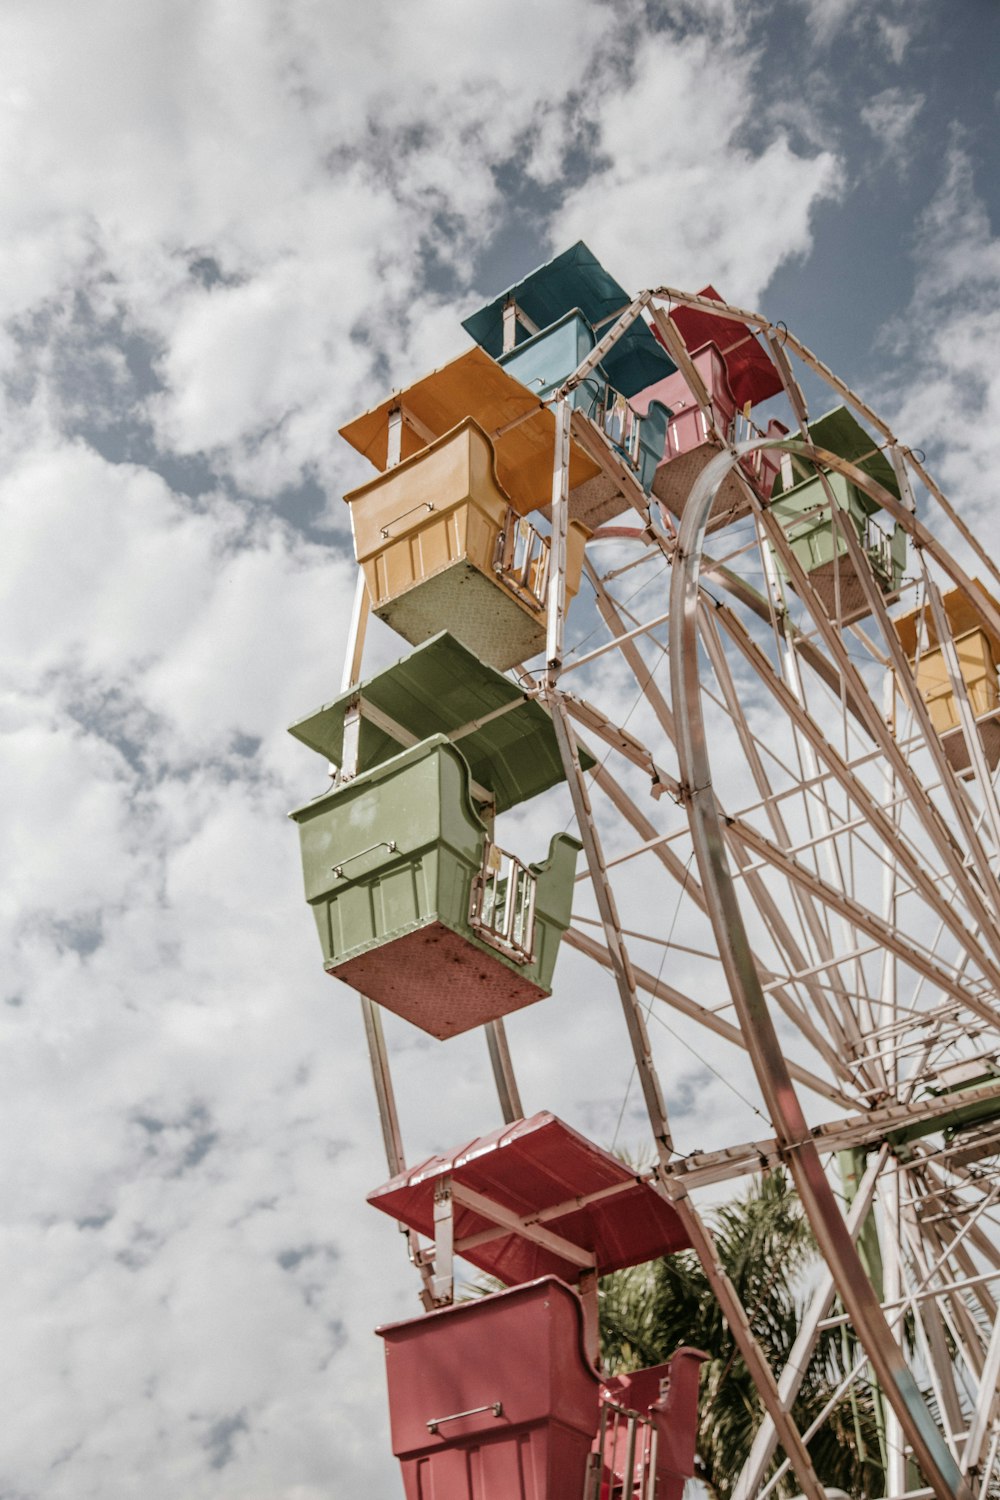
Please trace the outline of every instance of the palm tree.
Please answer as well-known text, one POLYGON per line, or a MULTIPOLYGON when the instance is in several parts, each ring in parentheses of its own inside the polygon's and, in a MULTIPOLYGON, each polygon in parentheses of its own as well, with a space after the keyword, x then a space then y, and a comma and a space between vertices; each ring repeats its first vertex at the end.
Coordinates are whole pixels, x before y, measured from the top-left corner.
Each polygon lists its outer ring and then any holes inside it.
MULTIPOLYGON (((612 1374, 663 1363, 680 1344, 695 1345, 710 1355, 702 1370, 697 1447, 698 1474, 714 1496, 727 1500, 748 1452, 763 1409, 703 1271, 693 1252, 688 1251, 604 1277, 599 1294, 603 1359, 612 1374)), ((751 1325, 773 1368, 783 1367, 795 1339, 812 1269, 819 1255, 794 1191, 783 1173, 764 1174, 746 1194, 715 1211, 713 1227, 719 1257, 750 1316, 751 1325)), ((885 1494, 877 1392, 858 1381, 840 1401, 809 1447, 820 1481, 858 1497, 885 1494)), ((853 1344, 843 1330, 829 1329, 820 1336, 793 1411, 801 1431, 821 1412, 853 1361, 853 1344)), ((792 1495, 798 1487, 791 1473, 783 1483, 783 1494, 792 1495)))

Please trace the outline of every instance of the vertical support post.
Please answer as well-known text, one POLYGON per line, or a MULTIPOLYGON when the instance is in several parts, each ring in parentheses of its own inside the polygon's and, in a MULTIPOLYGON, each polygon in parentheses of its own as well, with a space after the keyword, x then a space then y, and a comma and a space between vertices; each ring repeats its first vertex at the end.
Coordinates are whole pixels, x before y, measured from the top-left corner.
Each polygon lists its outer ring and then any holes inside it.
POLYGON ((389 412, 387 422, 387 436, 386 469, 392 468, 400 462, 401 456, 403 415, 401 406, 396 406, 389 412))
POLYGON ((344 726, 341 764, 339 774, 341 780, 351 780, 357 775, 359 751, 361 715, 360 701, 356 698, 348 707, 344 714, 344 726))
POLYGON ((504 1025, 501 1018, 488 1023, 485 1028, 487 1045, 504 1121, 509 1125, 525 1117, 514 1072, 504 1025))
POLYGON ((432 1279, 432 1291, 436 1303, 449 1303, 453 1300, 454 1284, 453 1250, 454 1236, 453 1200, 450 1176, 445 1175, 436 1184, 434 1192, 434 1206, 435 1256, 436 1272, 432 1279))
MULTIPOLYGON (((887 1304, 894 1305, 901 1301, 903 1294, 901 1255, 900 1192, 900 1169, 897 1163, 879 1186, 879 1203, 885 1228, 885 1292, 887 1304)), ((907 1488, 907 1465, 904 1434, 898 1417, 893 1407, 885 1403, 885 1434, 887 1453, 886 1480, 886 1495, 901 1496, 907 1488)))
POLYGON ((404 1170, 405 1162, 398 1116, 390 1074, 379 1009, 368 997, 361 995, 360 999, 387 1160, 390 1172, 394 1176, 404 1170))
POLYGON ((557 692, 551 692, 547 698, 579 829, 602 922, 606 944, 631 1040, 637 1071, 661 1161, 665 1163, 673 1151, 665 1104, 656 1072, 631 962, 621 934, 621 926, 574 739, 562 699, 557 692))
POLYGON ((359 681, 362 657, 370 608, 369 596, 363 571, 359 566, 357 577, 348 638, 341 681, 341 692, 345 691, 359 681))
MULTIPOLYGON (((524 1116, 505 1029, 502 1019, 486 1023, 484 1028, 493 1076, 504 1122, 510 1125, 524 1116)), ((495 813, 492 807, 482 814, 487 827, 487 848, 494 843, 495 813)), ((495 893, 499 870, 493 874, 493 901, 491 905, 493 926, 496 927, 495 893)), ((515 872, 512 866, 508 875, 507 896, 509 902, 515 883, 515 872)), ((482 876, 487 877, 489 873, 485 868, 482 876)))
POLYGON ((901 503, 915 515, 916 511, 916 501, 907 467, 904 453, 896 443, 886 445, 885 452, 890 461, 896 478, 900 493, 901 503))
MULTIPOLYGON (((404 1169, 405 1163, 400 1126, 379 1009, 367 996, 359 995, 389 1173, 394 1176, 404 1169)), ((351 621, 341 680, 341 692, 345 691, 358 683, 370 605, 363 570, 358 568, 351 621)), ((360 712, 355 703, 345 716, 343 770, 352 776, 357 770, 357 745, 360 729, 360 712)))
POLYGON ((516 345, 517 313, 517 307, 513 298, 509 298, 503 303, 502 314, 502 353, 507 353, 513 351, 516 345))
POLYGON ((562 665, 566 595, 566 567, 571 409, 565 396, 555 404, 555 450, 553 474, 551 516, 552 531, 550 545, 546 646, 547 682, 554 685, 562 665))

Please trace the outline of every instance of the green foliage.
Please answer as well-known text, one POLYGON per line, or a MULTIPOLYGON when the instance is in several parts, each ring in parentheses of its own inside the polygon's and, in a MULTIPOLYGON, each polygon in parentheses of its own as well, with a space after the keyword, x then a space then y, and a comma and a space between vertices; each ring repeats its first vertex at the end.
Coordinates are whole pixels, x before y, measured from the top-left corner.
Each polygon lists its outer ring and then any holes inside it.
MULTIPOLYGON (((695 1345, 711 1356, 702 1369, 698 1442, 699 1475, 720 1500, 726 1500, 737 1478, 762 1415, 761 1402, 694 1252, 685 1252, 605 1277, 600 1292, 602 1350, 610 1370, 620 1373, 665 1361, 680 1344, 695 1345)), ((712 1226, 720 1259, 750 1317, 751 1326, 773 1369, 784 1365, 796 1336, 808 1288, 809 1271, 819 1260, 811 1232, 784 1173, 765 1174, 746 1194, 717 1210, 712 1226)), ((841 1400, 809 1446, 820 1480, 858 1497, 884 1494, 876 1398, 871 1389, 859 1382, 841 1400)), ((837 1328, 821 1334, 793 1412, 801 1431, 819 1414, 854 1359, 853 1343, 837 1328)), ((781 1487, 785 1495, 797 1493, 799 1486, 791 1473, 781 1487)))

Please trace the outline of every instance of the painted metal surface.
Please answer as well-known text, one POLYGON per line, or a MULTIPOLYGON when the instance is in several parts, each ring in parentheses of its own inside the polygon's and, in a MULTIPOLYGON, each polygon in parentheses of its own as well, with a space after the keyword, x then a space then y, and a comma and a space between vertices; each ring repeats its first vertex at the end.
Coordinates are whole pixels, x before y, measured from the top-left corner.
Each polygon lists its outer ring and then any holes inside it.
MULTIPOLYGON (((897 519, 876 521, 880 504, 845 473, 824 468, 819 472, 790 453, 773 483, 773 513, 782 525, 798 561, 820 597, 829 616, 847 624, 869 614, 865 586, 851 560, 849 550, 831 512, 834 504, 849 518, 870 568, 886 598, 895 597, 901 584, 906 561, 906 532, 897 519)), ((852 465, 898 501, 901 489, 893 464, 870 434, 846 406, 838 406, 809 424, 809 442, 852 465)), ((777 564, 787 580, 789 573, 780 556, 777 564)))
MULTIPOLYGON (((946 591, 941 600, 972 714, 979 723, 979 735, 987 766, 992 772, 1000 761, 1000 693, 997 664, 1000 659, 1000 638, 985 625, 962 590, 946 591)), ((892 621, 915 675, 917 686, 929 709, 935 730, 943 739, 951 766, 961 774, 971 770, 970 752, 962 732, 962 717, 944 646, 937 630, 932 608, 927 604, 892 621)))
MULTIPOLYGON (((374 613, 414 645, 436 635, 445 620, 451 633, 485 663, 503 670, 538 653, 545 641, 545 601, 532 591, 530 572, 519 583, 510 567, 505 569, 498 554, 523 531, 538 540, 533 563, 535 572, 544 571, 549 543, 516 514, 496 475, 494 451, 489 439, 473 418, 468 418, 449 433, 344 497, 350 508, 356 557, 364 571, 374 613)), ((570 600, 578 590, 587 529, 575 526, 566 591, 570 600)))
POLYGON ((678 730, 677 745, 694 847, 723 966, 764 1098, 798 1191, 839 1292, 888 1400, 893 1406, 916 1457, 939 1500, 955 1495, 971 1500, 971 1492, 925 1404, 864 1271, 821 1164, 787 1068, 785 1057, 766 1003, 725 852, 722 823, 714 795, 704 723, 698 665, 698 607, 701 559, 707 520, 717 486, 739 455, 721 454, 703 472, 689 500, 679 540, 679 558, 671 580, 670 662, 672 691, 678 730))
MULTIPOLYGON (((548 504, 551 481, 551 458, 554 424, 551 412, 532 391, 476 347, 388 398, 340 429, 340 435, 381 470, 391 467, 388 442, 392 413, 402 411, 399 460, 409 458, 471 416, 494 443, 498 481, 521 515, 548 504)), ((571 449, 571 487, 582 484, 598 474, 597 466, 576 443, 571 449)))
MULTIPOLYGON (((580 310, 574 307, 558 319, 498 358, 503 368, 545 401, 585 359, 594 347, 596 341, 592 327, 580 310)), ((595 371, 569 393, 570 404, 583 410, 592 418, 596 413, 604 382, 599 371, 595 371)))
MULTIPOLYGON (((818 474, 782 491, 772 502, 772 512, 784 530, 795 556, 823 603, 828 614, 846 624, 864 617, 870 612, 865 588, 833 517, 831 507, 835 504, 849 520, 865 555, 867 567, 888 599, 897 596, 906 564, 906 532, 896 523, 888 531, 872 520, 877 510, 867 495, 842 474, 818 474)), ((780 558, 777 564, 788 578, 780 558)))
POLYGON ((569 920, 578 841, 562 834, 552 838, 547 860, 530 868, 533 884, 533 937, 530 958, 504 952, 495 942, 486 941, 471 920, 475 887, 486 855, 489 834, 470 797, 468 767, 459 751, 443 736, 434 736, 291 813, 299 828, 307 900, 313 910, 327 971, 442 1040, 544 998, 549 991, 561 935, 569 920))
MULTIPOLYGON (((686 1248, 690 1242, 672 1205, 616 1157, 590 1141, 546 1111, 467 1143, 447 1156, 433 1156, 373 1192, 369 1202, 420 1233, 433 1238, 433 1202, 436 1183, 445 1177, 520 1217, 537 1221, 586 1252, 600 1274, 686 1248)), ((496 1228, 481 1211, 460 1206, 456 1211, 455 1248, 467 1261, 509 1285, 547 1274, 575 1283, 581 1266, 561 1256, 556 1248, 538 1244, 513 1229, 462 1249, 462 1243, 496 1228)))
MULTIPOLYGON (((715 344, 708 344, 691 356, 711 410, 706 414, 681 370, 635 397, 636 408, 643 411, 650 400, 659 398, 671 411, 662 458, 652 482, 652 492, 678 517, 682 516, 686 499, 697 476, 723 444, 731 439, 737 409, 721 354, 715 344)), ((748 514, 750 500, 737 472, 726 476, 715 498, 709 530, 748 514)))
MULTIPOLYGON (((661 457, 670 412, 659 397, 649 397, 640 416, 611 380, 610 373, 600 364, 566 392, 566 402, 600 427, 631 465, 643 489, 648 492, 661 457)), ((594 331, 579 309, 574 308, 557 321, 499 358, 503 367, 543 399, 549 399, 573 374, 596 346, 594 331)))
MULTIPOLYGON (((440 633, 391 666, 290 726, 289 733, 339 767, 344 757, 344 715, 355 700, 361 704, 357 769, 365 773, 400 753, 400 749, 436 734, 454 736, 476 784, 484 788, 499 813, 539 794, 563 779, 563 768, 550 716, 540 704, 525 695, 514 682, 483 663, 445 631, 440 633)), ((584 768, 593 765, 593 757, 583 753, 584 768)))
MULTIPOLYGON (((691 353, 690 363, 702 386, 697 396, 681 370, 634 396, 632 405, 642 413, 653 398, 662 401, 671 411, 663 452, 652 483, 652 491, 679 519, 691 488, 703 468, 726 443, 753 434, 752 424, 741 412, 730 382, 725 359, 717 344, 710 341, 691 353)), ((744 459, 739 470, 729 473, 719 487, 708 523, 709 532, 749 514, 751 499, 742 475, 750 480, 761 499, 769 500, 778 472, 778 461, 771 450, 758 450, 744 459)), ((765 435, 773 437, 787 436, 787 427, 772 417, 765 435)))
MULTIPOLYGON (((808 422, 808 441, 818 448, 826 450, 849 463, 873 480, 898 501, 900 497, 900 487, 894 466, 879 443, 846 406, 840 405, 808 422)), ((783 469, 773 489, 776 496, 805 478, 810 478, 813 472, 812 466, 793 455, 788 478, 783 469)), ((859 489, 860 503, 870 514, 879 509, 879 502, 859 489)), ((803 434, 792 434, 793 438, 799 438, 803 434)))
MULTIPOLYGON (((708 435, 698 404, 682 373, 678 371, 657 384, 647 388, 634 398, 637 409, 643 410, 653 399, 658 399, 672 411, 663 458, 664 463, 704 443, 708 435)), ((717 428, 724 439, 730 435, 737 409, 737 403, 730 387, 723 358, 716 344, 710 342, 692 354, 692 362, 710 399, 717 428)))
POLYGON ((393 1451, 401 1462, 406 1500, 580 1500, 598 1418, 599 1379, 583 1348, 582 1308, 576 1295, 556 1279, 541 1279, 499 1294, 432 1312, 426 1316, 378 1328, 385 1345, 393 1451))
MULTIPOLYGON (((659 1500, 681 1500, 686 1480, 694 1475, 700 1371, 708 1356, 698 1349, 683 1345, 663 1364, 604 1379, 601 1392, 603 1398, 648 1417, 656 1436, 650 1463, 656 1484, 646 1483, 645 1493, 659 1500)), ((610 1451, 611 1443, 605 1440, 605 1468, 619 1486, 624 1481, 626 1470, 622 1454, 610 1451)), ((644 1477, 637 1464, 633 1479, 638 1491, 644 1477)))
MULTIPOLYGON (((688 349, 693 353, 711 342, 719 349, 724 362, 727 382, 737 407, 754 406, 782 391, 782 380, 767 351, 760 343, 747 324, 736 319, 716 316, 693 307, 678 306, 671 308, 670 316, 688 349)), ((696 295, 717 302, 724 301, 710 284, 696 295)))
MULTIPOLYGON (((478 344, 498 359, 504 351, 503 334, 503 308, 512 301, 539 330, 547 328, 573 309, 578 309, 593 328, 618 315, 632 301, 628 294, 600 263, 581 240, 464 319, 462 325, 478 344)), ((674 365, 644 322, 639 321, 632 326, 603 361, 610 382, 627 397, 669 373, 674 365)), ((517 330, 518 344, 533 336, 522 323, 517 330)))

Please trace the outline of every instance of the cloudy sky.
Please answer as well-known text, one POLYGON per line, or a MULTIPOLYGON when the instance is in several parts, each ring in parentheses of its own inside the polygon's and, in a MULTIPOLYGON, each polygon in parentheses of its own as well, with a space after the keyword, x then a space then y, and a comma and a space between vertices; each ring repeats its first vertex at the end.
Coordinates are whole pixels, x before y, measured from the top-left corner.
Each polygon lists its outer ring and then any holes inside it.
MULTIPOLYGON (((282 731, 337 688, 352 582, 342 493, 367 475, 336 429, 389 390, 466 348, 460 316, 581 236, 626 286, 716 287, 790 326, 920 447, 967 513, 988 521, 1000 456, 997 9, 996 0, 477 0, 412 0, 403 7, 319 0, 8 0, 0 8, 0 429, 3 937, 0 1495, 5 1500, 324 1500, 344 1494, 396 1500, 402 1491, 388 1447, 376 1323, 413 1312, 413 1281, 392 1226, 362 1200, 386 1176, 355 1001, 322 973, 286 810, 321 790, 324 767, 282 731)), ((480 1037, 440 1047, 392 1032, 412 1158, 497 1124, 480 1037)), ((600 1134, 609 1119, 588 1116, 582 1039, 524 1058, 525 1096, 600 1134)), ((713 1085, 687 1058, 688 1101, 713 1085)), ((569 1020, 570 962, 551 1006, 569 1020)), ((382 632, 372 661, 397 654, 382 632)))

